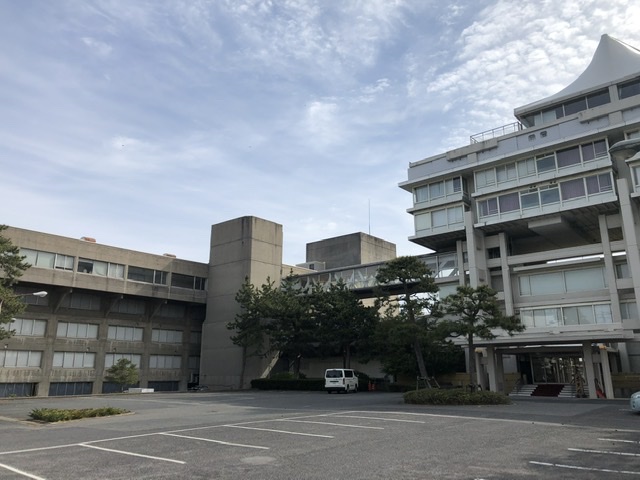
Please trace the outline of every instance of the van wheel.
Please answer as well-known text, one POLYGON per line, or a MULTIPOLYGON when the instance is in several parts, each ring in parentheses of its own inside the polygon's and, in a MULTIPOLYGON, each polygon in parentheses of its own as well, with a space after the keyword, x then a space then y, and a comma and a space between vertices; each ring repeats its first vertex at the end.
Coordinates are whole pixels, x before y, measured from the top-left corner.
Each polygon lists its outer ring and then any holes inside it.
POLYGON ((354 386, 353 393, 357 393, 358 391, 358 386, 354 386))
POLYGON ((349 392, 349 386, 348 384, 345 388, 345 393, 348 394, 349 392))

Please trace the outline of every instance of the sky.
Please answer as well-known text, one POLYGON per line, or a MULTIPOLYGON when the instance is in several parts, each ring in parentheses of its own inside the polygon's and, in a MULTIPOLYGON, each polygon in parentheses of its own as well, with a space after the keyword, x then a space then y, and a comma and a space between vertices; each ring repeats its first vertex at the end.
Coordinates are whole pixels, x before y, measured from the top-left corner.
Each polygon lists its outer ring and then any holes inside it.
POLYGON ((0 0, 0 224, 75 238, 92 237, 102 244, 208 263, 211 225, 244 216, 256 216, 283 225, 283 262, 290 265, 306 262, 306 243, 362 231, 396 244, 398 256, 429 252, 407 240, 413 234, 412 195, 397 186, 407 179, 408 163, 469 144, 469 136, 514 122, 513 109, 553 94, 570 84, 588 65, 603 33, 640 48, 640 3, 635 0, 451 0, 0 0))

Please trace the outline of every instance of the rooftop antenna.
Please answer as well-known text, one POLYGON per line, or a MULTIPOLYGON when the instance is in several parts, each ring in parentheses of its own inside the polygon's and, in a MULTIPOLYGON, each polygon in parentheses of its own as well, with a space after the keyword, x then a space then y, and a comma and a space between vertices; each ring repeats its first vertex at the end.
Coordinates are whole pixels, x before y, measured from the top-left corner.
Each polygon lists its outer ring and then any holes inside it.
POLYGON ((371 212, 370 199, 368 199, 368 234, 371 235, 371 212))

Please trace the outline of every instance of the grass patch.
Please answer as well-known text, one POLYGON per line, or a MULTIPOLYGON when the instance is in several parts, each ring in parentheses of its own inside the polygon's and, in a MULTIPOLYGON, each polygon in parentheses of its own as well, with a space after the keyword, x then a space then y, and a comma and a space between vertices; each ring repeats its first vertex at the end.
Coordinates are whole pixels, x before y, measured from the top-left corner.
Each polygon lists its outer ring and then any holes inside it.
POLYGON ((511 399, 507 396, 501 393, 487 391, 473 392, 468 392, 462 389, 422 389, 404 393, 404 402, 410 404, 441 405, 498 405, 511 404, 511 399))
POLYGON ((117 415, 127 413, 129 413, 129 410, 111 407, 103 407, 101 408, 75 409, 60 409, 46 408, 34 409, 29 413, 29 417, 34 420, 49 422, 56 422, 74 420, 79 419, 117 415))

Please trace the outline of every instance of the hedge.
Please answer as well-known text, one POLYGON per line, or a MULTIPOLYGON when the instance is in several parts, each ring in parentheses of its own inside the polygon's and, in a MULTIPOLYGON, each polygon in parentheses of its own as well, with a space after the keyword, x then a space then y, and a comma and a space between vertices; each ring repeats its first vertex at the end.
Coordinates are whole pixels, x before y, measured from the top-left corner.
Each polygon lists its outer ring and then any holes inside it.
POLYGON ((469 392, 462 389, 421 389, 408 392, 404 394, 404 402, 410 404, 443 405, 490 405, 511 404, 511 399, 507 396, 501 393, 487 391, 469 392))
POLYGON ((127 413, 129 413, 129 410, 111 407, 102 407, 104 408, 81 409, 57 409, 47 408, 35 409, 30 412, 28 416, 34 420, 49 422, 55 422, 97 417, 116 415, 127 413))

